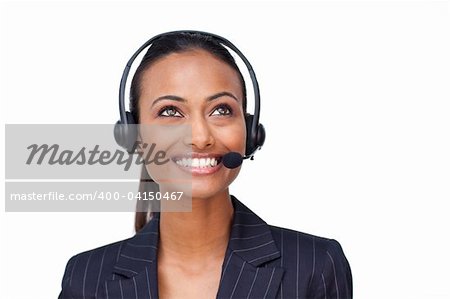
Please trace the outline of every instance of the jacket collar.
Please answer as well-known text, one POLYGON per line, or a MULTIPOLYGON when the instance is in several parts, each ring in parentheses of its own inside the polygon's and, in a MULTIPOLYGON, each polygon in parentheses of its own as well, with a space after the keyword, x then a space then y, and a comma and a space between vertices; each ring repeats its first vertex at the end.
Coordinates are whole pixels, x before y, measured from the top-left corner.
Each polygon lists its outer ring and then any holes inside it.
MULTIPOLYGON (((233 196, 231 196, 234 212, 230 237, 222 268, 222 274, 219 288, 218 297, 246 297, 250 294, 250 298, 275 297, 284 271, 282 268, 262 266, 268 262, 280 257, 280 253, 271 234, 270 227, 260 218, 242 203, 233 196)), ((106 297, 114 292, 129 293, 131 298, 138 294, 137 298, 158 298, 157 279, 157 256, 159 233, 159 213, 154 213, 153 218, 145 225, 143 229, 125 243, 114 267, 113 273, 123 276, 127 279, 107 281, 105 285, 106 297)))

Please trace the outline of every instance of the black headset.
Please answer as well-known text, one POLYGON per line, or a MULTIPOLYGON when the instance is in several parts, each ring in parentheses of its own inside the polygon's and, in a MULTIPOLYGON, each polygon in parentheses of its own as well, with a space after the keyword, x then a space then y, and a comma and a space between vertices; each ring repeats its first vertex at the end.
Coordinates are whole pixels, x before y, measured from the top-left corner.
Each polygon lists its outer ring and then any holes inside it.
POLYGON ((114 128, 114 135, 116 142, 130 153, 134 153, 137 136, 138 133, 136 123, 131 113, 125 110, 125 92, 127 79, 132 65, 137 56, 145 49, 151 45, 154 41, 166 35, 179 33, 198 34, 214 39, 219 43, 233 50, 241 59, 245 64, 249 72, 253 85, 254 94, 255 100, 254 115, 246 113, 245 117, 247 134, 245 158, 253 158, 254 153, 264 144, 265 138, 265 130, 262 124, 259 123, 260 111, 260 95, 258 82, 256 76, 250 63, 240 50, 229 41, 222 37, 215 34, 200 31, 188 30, 182 30, 180 31, 173 31, 160 34, 153 37, 143 44, 132 56, 129 60, 125 68, 120 82, 119 97, 119 105, 120 119, 116 124, 114 128))

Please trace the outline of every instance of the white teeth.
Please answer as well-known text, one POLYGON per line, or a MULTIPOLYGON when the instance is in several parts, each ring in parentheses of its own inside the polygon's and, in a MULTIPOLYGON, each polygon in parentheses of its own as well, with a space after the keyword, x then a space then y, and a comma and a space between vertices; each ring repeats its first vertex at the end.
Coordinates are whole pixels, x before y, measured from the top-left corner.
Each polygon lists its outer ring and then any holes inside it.
POLYGON ((184 167, 207 168, 205 167, 215 167, 218 163, 217 159, 215 158, 211 158, 207 157, 209 158, 184 158, 177 160, 176 161, 177 164, 184 167))
POLYGON ((199 165, 199 159, 197 158, 193 158, 195 159, 192 159, 191 167, 198 167, 199 165))
POLYGON ((204 168, 206 165, 206 159, 199 159, 200 164, 199 162, 201 168, 204 168))

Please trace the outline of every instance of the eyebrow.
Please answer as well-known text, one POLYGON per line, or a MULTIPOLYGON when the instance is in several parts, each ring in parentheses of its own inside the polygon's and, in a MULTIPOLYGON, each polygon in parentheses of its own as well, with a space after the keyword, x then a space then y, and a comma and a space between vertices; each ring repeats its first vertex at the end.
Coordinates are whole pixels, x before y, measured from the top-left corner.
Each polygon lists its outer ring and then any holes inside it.
MULTIPOLYGON (((152 104, 152 107, 158 102, 162 100, 170 100, 180 102, 187 102, 187 100, 181 97, 173 95, 163 95, 165 96, 161 96, 154 100, 152 104)), ((226 91, 224 91, 210 96, 205 99, 208 101, 212 101, 216 99, 224 96, 228 96, 232 98, 238 102, 239 101, 238 98, 231 93, 226 91)))
POLYGON ((239 101, 238 98, 231 93, 226 91, 223 91, 208 97, 207 100, 207 101, 211 101, 221 97, 224 96, 228 96, 232 98, 238 102, 239 101))

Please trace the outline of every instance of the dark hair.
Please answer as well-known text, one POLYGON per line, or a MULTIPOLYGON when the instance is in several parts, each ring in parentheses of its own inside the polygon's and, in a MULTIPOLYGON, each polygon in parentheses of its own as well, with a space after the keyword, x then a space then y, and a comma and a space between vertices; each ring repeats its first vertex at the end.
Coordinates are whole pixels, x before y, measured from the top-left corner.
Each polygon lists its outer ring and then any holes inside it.
MULTIPOLYGON (((180 53, 196 49, 205 50, 230 66, 237 72, 242 87, 243 97, 243 108, 246 112, 246 89, 244 79, 233 57, 224 46, 218 42, 215 38, 206 34, 186 32, 178 32, 163 35, 152 43, 142 60, 135 73, 131 82, 130 97, 130 111, 137 123, 140 123, 139 114, 139 101, 141 89, 141 83, 144 72, 156 61, 172 53, 180 53)), ((142 211, 149 207, 148 206, 137 206, 135 217, 135 229, 137 233, 147 222, 150 214, 142 211)), ((146 190, 155 184, 145 183, 152 180, 144 165, 141 172, 141 182, 139 186, 139 193, 156 190, 146 190)), ((148 202, 149 201, 144 201, 144 205, 148 202)))

